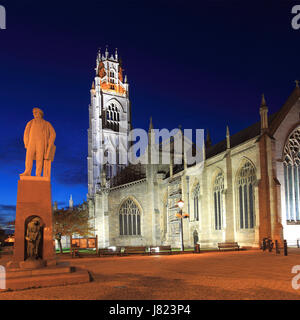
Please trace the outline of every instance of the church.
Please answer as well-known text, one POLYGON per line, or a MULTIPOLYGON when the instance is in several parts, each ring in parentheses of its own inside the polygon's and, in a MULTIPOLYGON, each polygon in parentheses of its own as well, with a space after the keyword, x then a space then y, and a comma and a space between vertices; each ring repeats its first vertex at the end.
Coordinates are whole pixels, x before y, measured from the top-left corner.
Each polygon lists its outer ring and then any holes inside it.
MULTIPOLYGON (((131 117, 132 111, 129 96, 129 86, 117 51, 111 55, 106 48, 104 54, 98 52, 96 63, 96 75, 90 91, 88 142, 88 193, 89 215, 97 234, 100 248, 115 246, 151 246, 170 245, 174 248, 180 248, 182 240, 185 247, 193 247, 198 242, 202 248, 215 248, 219 242, 233 241, 244 247, 259 247, 263 238, 269 237, 282 243, 284 238, 292 245, 300 236, 300 90, 298 82, 283 106, 274 114, 268 115, 268 107, 264 96, 257 108, 258 122, 231 136, 229 130, 224 131, 224 140, 213 146, 208 135, 203 150, 203 161, 194 165, 188 165, 183 161, 182 165, 162 164, 133 165, 127 163, 127 154, 130 143, 128 138, 132 125, 131 117), (182 216, 178 203, 183 200, 182 216), (104 158, 108 159, 107 164, 102 163, 104 158), (114 157, 117 161, 111 161, 114 157)), ((149 135, 153 130, 153 124, 150 120, 149 135)))

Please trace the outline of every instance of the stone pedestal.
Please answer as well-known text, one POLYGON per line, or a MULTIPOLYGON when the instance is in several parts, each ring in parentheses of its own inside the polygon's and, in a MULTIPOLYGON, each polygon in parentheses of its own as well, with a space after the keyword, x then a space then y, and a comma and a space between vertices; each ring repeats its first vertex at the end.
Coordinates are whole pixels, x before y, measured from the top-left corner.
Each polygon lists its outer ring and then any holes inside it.
POLYGON ((6 279, 5 288, 0 290, 0 291, 15 290, 21 290, 29 288, 34 288, 47 287, 67 285, 83 283, 86 283, 90 281, 90 276, 88 271, 68 266, 57 266, 53 267, 48 267, 37 269, 23 269, 19 268, 15 269, 9 269, 6 273, 6 279))
POLYGON ((20 290, 35 287, 43 287, 63 285, 90 282, 90 277, 88 271, 65 266, 56 262, 54 250, 53 229, 52 231, 53 220, 53 216, 51 194, 51 185, 49 179, 41 177, 21 176, 18 187, 15 228, 15 239, 13 259, 6 266, 6 289, 1 290, 20 290), (40 255, 38 259, 34 257, 27 257, 26 246, 26 229, 29 222, 35 217, 39 218, 41 229, 41 240, 39 248, 40 255))
POLYGON ((26 230, 26 226, 33 217, 39 217, 41 220, 42 231, 41 250, 42 255, 41 259, 45 261, 53 261, 55 257, 54 254, 54 246, 52 226, 53 224, 52 218, 53 214, 52 210, 51 187, 50 181, 42 177, 22 177, 18 182, 18 189, 16 210, 15 233, 15 239, 13 260, 14 264, 22 262, 26 259, 26 242, 25 238, 26 230))

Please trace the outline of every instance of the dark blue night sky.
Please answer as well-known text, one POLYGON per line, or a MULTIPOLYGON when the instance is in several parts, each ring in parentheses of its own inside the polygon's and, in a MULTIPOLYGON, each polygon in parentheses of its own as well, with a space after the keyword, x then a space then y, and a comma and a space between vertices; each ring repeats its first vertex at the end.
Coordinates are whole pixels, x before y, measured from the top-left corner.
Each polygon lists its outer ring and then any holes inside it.
POLYGON ((0 30, 0 95, 1 113, 0 156, 0 224, 14 219, 18 176, 24 169, 25 151, 22 138, 25 125, 32 117, 32 107, 37 106, 45 111, 45 119, 51 122, 57 133, 56 145, 57 151, 53 166, 52 183, 53 201, 58 200, 59 206, 65 206, 71 193, 76 205, 86 199, 87 187, 87 142, 89 91, 93 80, 97 50, 107 45, 111 53, 117 47, 128 78, 133 117, 133 127, 148 129, 149 117, 152 115, 155 128, 175 128, 180 124, 185 128, 200 128, 209 129, 214 144, 225 138, 227 123, 232 134, 259 120, 259 111, 261 92, 265 94, 270 113, 277 111, 285 101, 293 89, 295 79, 299 79, 300 32, 291 28, 292 6, 300 3, 295 1, 170 1, 87 1, 82 2, 66 1, 0 1, 7 9, 7 30, 0 30))

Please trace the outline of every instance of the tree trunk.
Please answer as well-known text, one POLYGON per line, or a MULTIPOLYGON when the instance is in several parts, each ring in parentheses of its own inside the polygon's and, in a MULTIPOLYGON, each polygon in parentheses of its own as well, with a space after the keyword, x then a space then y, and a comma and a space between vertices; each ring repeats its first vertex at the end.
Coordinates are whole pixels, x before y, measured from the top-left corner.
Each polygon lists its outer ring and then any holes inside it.
POLYGON ((62 255, 63 251, 61 241, 61 239, 57 239, 59 246, 60 252, 62 255))

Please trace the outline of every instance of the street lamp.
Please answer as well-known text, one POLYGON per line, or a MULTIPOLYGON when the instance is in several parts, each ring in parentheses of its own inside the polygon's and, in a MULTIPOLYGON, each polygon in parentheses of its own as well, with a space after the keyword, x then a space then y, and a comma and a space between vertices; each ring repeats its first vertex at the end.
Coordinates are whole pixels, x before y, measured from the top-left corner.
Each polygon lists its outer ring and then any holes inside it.
POLYGON ((180 220, 180 225, 181 241, 181 251, 184 252, 184 247, 183 230, 183 219, 188 217, 190 215, 186 214, 183 214, 182 211, 184 205, 184 201, 181 199, 180 199, 177 204, 180 209, 180 211, 181 212, 177 213, 177 216, 180 220))

